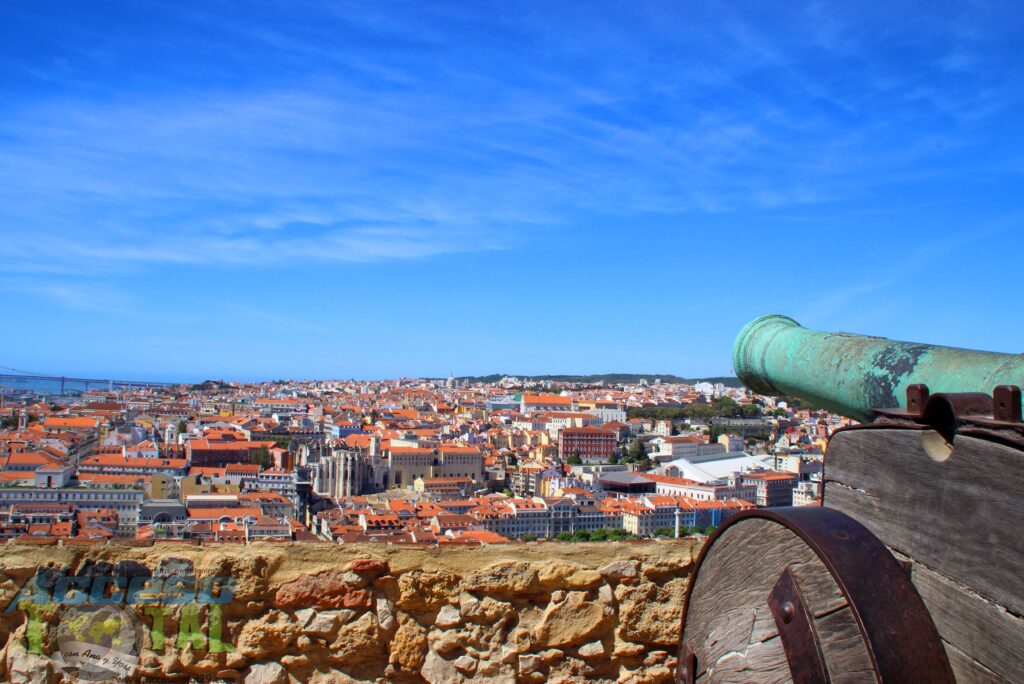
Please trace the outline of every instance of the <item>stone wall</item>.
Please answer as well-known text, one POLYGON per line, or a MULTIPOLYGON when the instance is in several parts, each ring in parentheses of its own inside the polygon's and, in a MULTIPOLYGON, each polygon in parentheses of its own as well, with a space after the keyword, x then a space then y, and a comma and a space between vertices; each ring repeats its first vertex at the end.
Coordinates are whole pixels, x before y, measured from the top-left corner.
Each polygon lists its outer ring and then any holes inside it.
POLYGON ((503 682, 670 682, 674 676, 682 600, 696 550, 691 540, 638 543, 521 544, 460 548, 387 548, 382 545, 272 544, 198 546, 165 543, 148 546, 19 546, 8 542, 0 556, 0 601, 11 608, 0 617, 0 635, 6 643, 0 661, 0 679, 14 681, 75 681, 80 672, 67 662, 68 641, 80 639, 139 657, 133 678, 138 681, 242 681, 248 684, 371 681, 418 682, 498 681, 503 682), (153 609, 133 601, 113 604, 132 626, 114 643, 93 625, 71 638, 68 626, 90 606, 57 605, 52 598, 26 598, 39 566, 53 566, 42 573, 51 580, 64 569, 73 575, 234 577, 237 584, 229 601, 215 606, 200 600, 164 608, 163 629, 154 631, 153 609), (30 612, 35 614, 35 653, 30 612), (165 650, 155 651, 162 633, 165 650))

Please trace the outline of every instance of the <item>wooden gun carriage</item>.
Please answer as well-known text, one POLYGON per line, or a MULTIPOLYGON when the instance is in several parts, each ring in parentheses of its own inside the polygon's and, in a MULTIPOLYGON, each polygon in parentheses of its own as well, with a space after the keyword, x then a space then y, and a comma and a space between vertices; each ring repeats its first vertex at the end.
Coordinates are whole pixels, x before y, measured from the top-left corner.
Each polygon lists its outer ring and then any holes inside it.
POLYGON ((737 338, 733 365, 746 386, 762 394, 795 396, 866 422, 833 433, 825 455, 822 507, 758 509, 729 518, 705 544, 689 584, 682 625, 679 682, 937 682, 1024 682, 1024 436, 1019 385, 1024 385, 1024 356, 970 351, 809 330, 782 316, 767 316, 750 323, 737 338))

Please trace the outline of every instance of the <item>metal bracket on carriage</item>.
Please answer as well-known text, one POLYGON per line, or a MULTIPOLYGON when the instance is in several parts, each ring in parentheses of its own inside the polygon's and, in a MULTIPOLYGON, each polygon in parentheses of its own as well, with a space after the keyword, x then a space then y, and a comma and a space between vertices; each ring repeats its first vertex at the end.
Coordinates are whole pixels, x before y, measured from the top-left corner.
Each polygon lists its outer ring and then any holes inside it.
POLYGON ((773 616, 787 659, 794 684, 812 684, 829 681, 828 675, 815 626, 814 617, 809 610, 792 569, 788 566, 780 576, 768 598, 768 605, 773 616))
POLYGON ((918 429, 932 429, 939 433, 947 442, 952 443, 955 436, 961 434, 987 439, 1018 448, 1024 447, 1024 422, 1022 418, 1022 395, 1020 387, 1009 385, 996 386, 991 397, 984 393, 939 393, 931 395, 927 386, 922 383, 907 387, 907 409, 874 409, 875 422, 857 427, 902 427, 918 429))

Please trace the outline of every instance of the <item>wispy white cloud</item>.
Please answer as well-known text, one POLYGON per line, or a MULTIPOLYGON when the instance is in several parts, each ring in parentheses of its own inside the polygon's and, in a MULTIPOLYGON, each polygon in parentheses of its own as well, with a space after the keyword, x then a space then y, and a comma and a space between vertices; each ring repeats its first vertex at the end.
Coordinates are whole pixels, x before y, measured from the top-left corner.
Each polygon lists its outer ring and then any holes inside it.
POLYGON ((999 236, 1011 231, 1020 231, 1024 226, 1024 211, 1015 211, 952 235, 921 244, 912 251, 900 254, 895 258, 880 245, 877 252, 885 262, 896 265, 880 269, 878 264, 865 264, 864 271, 876 273, 874 277, 819 294, 802 303, 797 313, 799 322, 814 326, 829 326, 854 316, 863 320, 865 311, 883 307, 892 296, 898 287, 909 288, 916 292, 920 286, 915 280, 932 270, 935 264, 942 262, 957 252, 980 242, 999 244, 999 236))
POLYGON ((75 279, 66 279, 56 280, 49 278, 44 280, 20 278, 0 280, 0 291, 43 300, 59 308, 82 312, 110 314, 115 313, 123 314, 137 304, 135 298, 120 289, 103 284, 75 279))
MULTIPOLYGON (((680 214, 783 208, 855 198, 878 186, 941 171, 923 161, 972 144, 971 130, 941 122, 986 119, 1002 107, 999 91, 988 86, 943 88, 904 69, 897 75, 877 50, 865 17, 813 4, 788 18, 806 34, 732 9, 681 16, 671 5, 641 5, 613 18, 591 15, 588 33, 561 31, 575 17, 527 13, 500 27, 504 43, 482 44, 471 37, 482 16, 459 6, 433 8, 411 16, 312 4, 323 20, 297 22, 285 6, 260 5, 281 21, 251 23, 204 8, 175 14, 197 33, 184 35, 225 60, 255 61, 269 54, 267 75, 238 84, 173 82, 154 95, 143 88, 99 99, 69 87, 66 94, 7 103, 0 124, 0 250, 9 271, 82 270, 94 272, 145 264, 258 265, 405 260, 539 243, 550 228, 571 225, 580 211, 627 216, 645 212, 680 214), (369 35, 389 46, 371 53, 337 39, 342 28, 356 38, 369 35), (525 44, 544 47, 534 59, 507 51, 525 44), (914 118, 934 124, 916 130, 903 124, 914 118)), ((971 35, 948 36, 931 24, 925 29, 947 48, 918 67, 946 71, 973 68, 978 59, 971 35)), ((87 58, 98 63, 111 60, 111 49, 87 58)))

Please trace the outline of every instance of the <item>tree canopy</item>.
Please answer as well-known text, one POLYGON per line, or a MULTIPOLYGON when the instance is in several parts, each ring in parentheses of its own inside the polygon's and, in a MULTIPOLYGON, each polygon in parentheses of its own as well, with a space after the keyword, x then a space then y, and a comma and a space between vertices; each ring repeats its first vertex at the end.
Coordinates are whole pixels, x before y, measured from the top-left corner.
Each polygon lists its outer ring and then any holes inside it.
POLYGON ((656 420, 678 420, 696 418, 706 420, 717 417, 758 417, 762 415, 762 407, 757 404, 740 404, 730 397, 720 397, 707 404, 697 403, 676 407, 634 407, 627 410, 627 416, 632 419, 636 418, 656 420))

